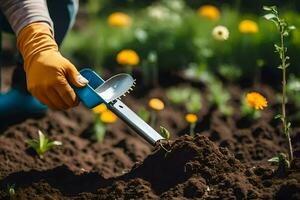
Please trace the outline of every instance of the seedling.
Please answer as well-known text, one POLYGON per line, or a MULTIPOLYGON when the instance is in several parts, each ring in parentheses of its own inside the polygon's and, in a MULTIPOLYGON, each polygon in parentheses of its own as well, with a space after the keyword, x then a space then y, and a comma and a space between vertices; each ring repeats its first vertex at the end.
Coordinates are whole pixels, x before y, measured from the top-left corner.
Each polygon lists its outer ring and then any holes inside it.
POLYGON ((173 87, 167 90, 167 96, 170 101, 175 104, 183 104, 188 112, 195 113, 199 112, 201 110, 202 106, 202 99, 201 95, 198 91, 191 87, 173 87))
POLYGON ((280 153, 267 161, 275 163, 278 165, 278 170, 282 171, 283 172, 288 171, 286 170, 290 168, 290 162, 287 157, 286 154, 282 153, 280 153))
POLYGON ((15 184, 9 184, 8 183, 7 188, 6 190, 8 195, 9 195, 10 199, 14 199, 13 198, 15 195, 16 194, 15 189, 15 184))
POLYGON ((220 82, 215 79, 211 81, 210 80, 208 85, 209 93, 208 98, 211 103, 217 106, 218 110, 223 114, 226 116, 228 116, 232 115, 233 111, 232 107, 229 105, 228 104, 229 99, 230 101, 231 96, 229 92, 224 89, 222 83, 220 82))
POLYGON ((227 80, 231 82, 237 81, 241 76, 242 74, 242 70, 238 67, 234 65, 226 64, 221 64, 217 69, 220 75, 227 80))
POLYGON ((157 86, 159 83, 158 65, 157 60, 158 60, 156 51, 151 51, 145 60, 143 60, 142 65, 143 69, 142 71, 143 75, 143 79, 144 83, 146 86, 150 86, 152 85, 157 86))
POLYGON ((138 116, 140 116, 145 122, 149 122, 150 118, 150 112, 146 109, 143 107, 141 107, 137 112, 138 116))
POLYGON ((107 109, 95 115, 94 130, 97 141, 101 143, 103 142, 104 138, 108 128, 108 124, 115 123, 117 119, 117 116, 109 110, 107 109))
POLYGON ((166 139, 170 139, 170 132, 165 128, 161 126, 160 127, 159 134, 166 139))
POLYGON ((266 19, 274 23, 276 26, 280 34, 280 43, 279 45, 275 44, 275 52, 277 52, 279 56, 281 62, 279 67, 278 67, 282 72, 282 91, 281 114, 279 114, 274 118, 277 118, 281 120, 283 129, 283 132, 286 137, 288 145, 289 156, 288 157, 290 163, 293 159, 293 151, 292 147, 290 134, 291 130, 291 123, 288 121, 287 116, 286 110, 287 96, 287 86, 286 75, 289 64, 288 62, 289 58, 286 54, 287 52, 287 48, 285 45, 285 40, 289 35, 291 31, 295 29, 295 26, 289 26, 285 19, 281 18, 280 19, 279 13, 275 5, 270 7, 264 6, 263 9, 268 12, 264 17, 266 19))
POLYGON ((58 141, 52 141, 47 138, 42 132, 42 131, 39 130, 38 132, 39 136, 39 140, 31 140, 27 141, 27 143, 31 148, 35 150, 35 152, 40 156, 38 157, 43 158, 43 154, 49 150, 50 149, 56 147, 54 146, 58 146, 62 145, 62 142, 58 141))

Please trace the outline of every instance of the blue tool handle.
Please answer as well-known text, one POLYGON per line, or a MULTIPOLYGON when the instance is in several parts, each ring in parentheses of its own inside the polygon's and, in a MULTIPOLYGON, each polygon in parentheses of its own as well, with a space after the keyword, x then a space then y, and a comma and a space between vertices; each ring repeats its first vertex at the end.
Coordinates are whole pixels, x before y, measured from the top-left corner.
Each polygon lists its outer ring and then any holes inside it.
POLYGON ((81 70, 80 69, 80 74, 88 80, 89 82, 86 86, 81 88, 73 87, 74 90, 77 95, 81 101, 87 108, 91 109, 98 105, 102 103, 106 103, 94 90, 105 82, 97 73, 92 70, 88 68, 86 68, 81 70))

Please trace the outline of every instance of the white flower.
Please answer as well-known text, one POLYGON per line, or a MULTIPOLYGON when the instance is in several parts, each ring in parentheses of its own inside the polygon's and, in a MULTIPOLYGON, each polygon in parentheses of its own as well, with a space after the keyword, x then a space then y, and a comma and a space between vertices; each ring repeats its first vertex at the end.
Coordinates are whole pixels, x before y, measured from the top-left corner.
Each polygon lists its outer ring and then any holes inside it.
POLYGON ((170 15, 170 10, 168 8, 161 6, 152 6, 148 8, 148 13, 150 17, 160 20, 164 20, 166 18, 170 15))
POLYGON ((215 39, 221 41, 227 40, 229 37, 229 30, 224 26, 218 25, 220 26, 217 26, 213 29, 212 34, 215 39))

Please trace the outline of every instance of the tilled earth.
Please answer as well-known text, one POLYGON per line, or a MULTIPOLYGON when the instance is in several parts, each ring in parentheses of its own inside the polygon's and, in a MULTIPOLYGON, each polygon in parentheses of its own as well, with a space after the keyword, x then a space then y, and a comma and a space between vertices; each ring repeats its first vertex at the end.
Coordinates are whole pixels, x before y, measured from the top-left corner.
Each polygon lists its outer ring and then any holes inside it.
MULTIPOLYGON (((8 185, 14 184, 16 193, 12 199, 185 199, 300 199, 300 166, 299 162, 300 142, 300 126, 293 129, 293 135, 292 139, 295 150, 294 154, 296 158, 290 171, 286 174, 278 173, 277 168, 266 161, 279 152, 285 152, 286 148, 285 140, 280 131, 279 123, 273 120, 275 103, 273 90, 266 86, 260 87, 260 91, 267 96, 270 106, 264 111, 261 119, 250 123, 241 117, 237 106, 240 95, 245 91, 236 87, 228 86, 229 91, 234 97, 231 103, 235 108, 234 117, 225 117, 214 108, 206 105, 200 114, 196 129, 197 135, 193 138, 187 135, 188 131, 188 126, 183 118, 185 112, 183 108, 172 105, 165 97, 165 88, 152 89, 146 96, 138 97, 135 93, 123 100, 134 110, 145 104, 150 97, 160 97, 166 102, 166 109, 158 114, 158 123, 156 129, 161 125, 165 126, 173 134, 171 140, 155 147, 151 147, 132 131, 120 120, 110 126, 103 143, 98 143, 92 139, 93 114, 82 106, 64 112, 50 111, 44 117, 37 119, 30 119, 3 129, 0 136, 0 199, 10 199, 6 189, 8 185), (37 137, 37 133, 39 129, 52 139, 62 141, 64 145, 52 149, 40 158, 26 145, 26 141, 37 137)), ((204 106, 208 102, 204 98, 204 106)))

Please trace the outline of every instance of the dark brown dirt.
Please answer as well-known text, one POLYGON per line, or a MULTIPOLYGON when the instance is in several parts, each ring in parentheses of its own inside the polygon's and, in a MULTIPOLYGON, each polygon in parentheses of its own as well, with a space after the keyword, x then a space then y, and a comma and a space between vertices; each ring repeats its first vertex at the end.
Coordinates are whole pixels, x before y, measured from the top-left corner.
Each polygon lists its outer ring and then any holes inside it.
MULTIPOLYGON (((190 83, 200 88, 204 98, 204 108, 199 114, 200 119, 196 127, 197 136, 193 138, 187 135, 188 127, 183 118, 186 111, 182 108, 171 104, 165 96, 165 86, 147 91, 141 97, 134 93, 125 99, 126 104, 134 110, 147 103, 150 97, 160 97, 166 102, 166 109, 158 114, 159 125, 163 125, 173 133, 171 142, 163 144, 164 148, 160 146, 153 148, 147 144, 120 121, 110 126, 103 143, 98 143, 91 139, 93 119, 91 112, 81 106, 65 112, 49 111, 46 116, 40 119, 30 119, 5 129, 0 136, 0 199, 10 199, 6 190, 8 185, 15 184, 16 195, 11 199, 300 199, 300 162, 299 158, 300 146, 300 127, 297 123, 293 123, 292 141, 295 148, 294 154, 296 158, 290 171, 284 175, 277 173, 276 167, 266 161, 279 152, 286 152, 285 140, 280 131, 280 124, 274 118, 276 104, 274 91, 267 86, 260 86, 258 90, 268 97, 270 106, 263 112, 263 116, 259 120, 249 121, 240 116, 239 103, 240 95, 247 90, 243 90, 235 86, 227 86, 233 97, 231 104, 235 110, 233 117, 225 117, 207 102, 205 86, 190 83), (38 129, 41 129, 49 138, 62 141, 63 145, 47 152, 42 159, 35 155, 24 142, 30 139, 36 138, 38 129)), ((142 89, 137 88, 137 93, 142 89)))

